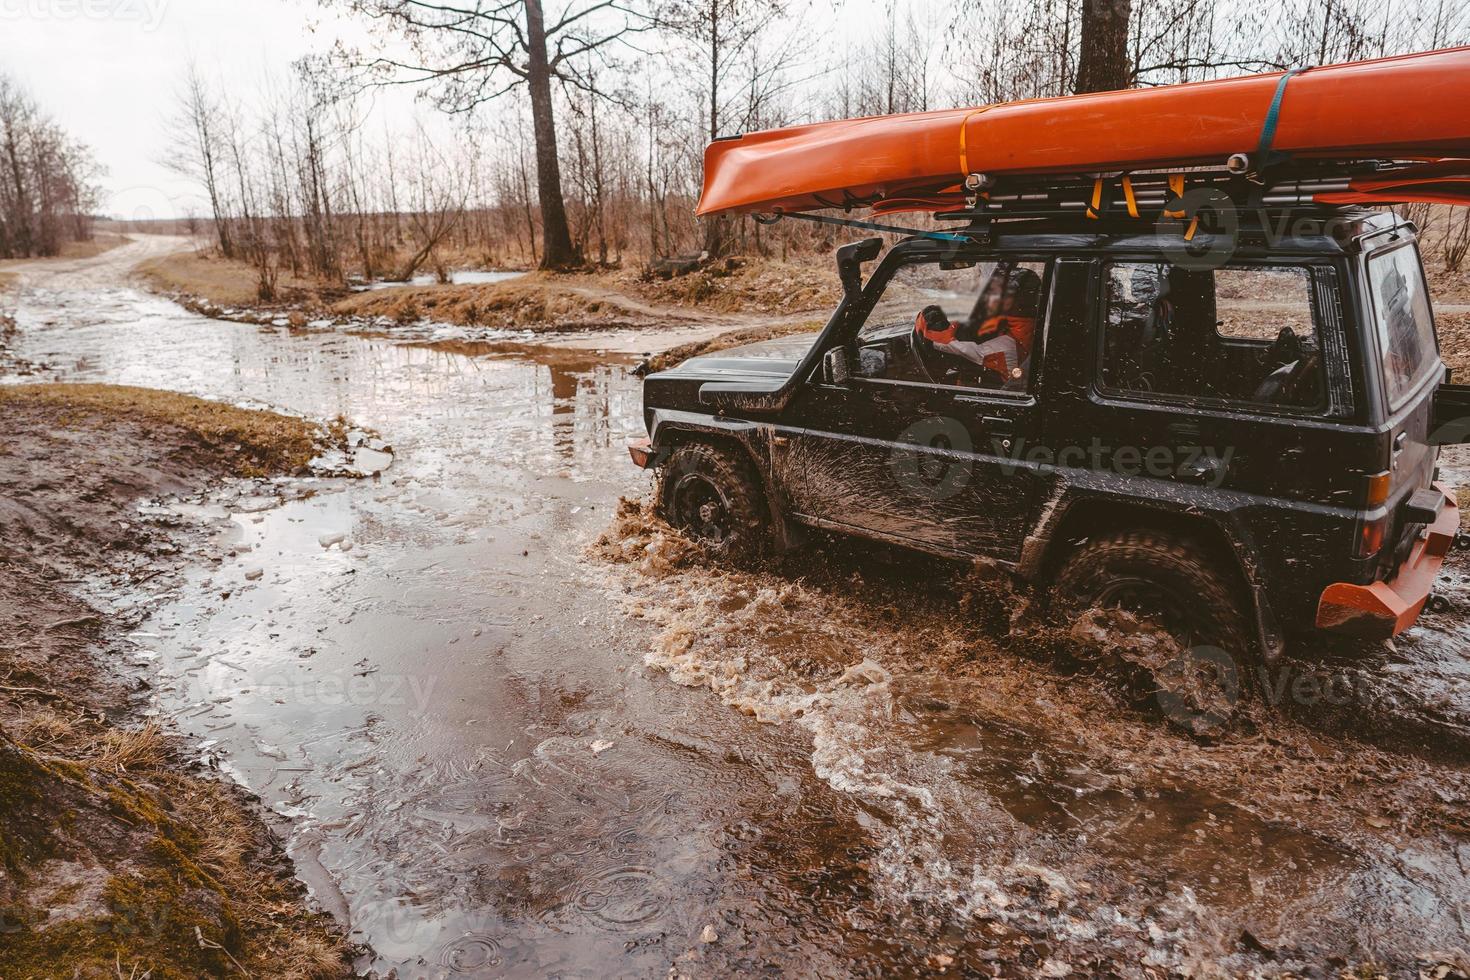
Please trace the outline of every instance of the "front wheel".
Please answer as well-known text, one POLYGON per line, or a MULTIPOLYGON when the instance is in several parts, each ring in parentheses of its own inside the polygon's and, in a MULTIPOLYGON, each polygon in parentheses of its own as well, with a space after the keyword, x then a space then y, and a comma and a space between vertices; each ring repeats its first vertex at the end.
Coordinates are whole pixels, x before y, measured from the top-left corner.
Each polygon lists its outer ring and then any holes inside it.
POLYGON ((742 453, 702 443, 692 443, 680 447, 672 453, 663 469, 658 497, 661 514, 670 524, 717 553, 734 557, 747 557, 759 552, 766 545, 770 523, 758 477, 748 458, 742 453))
POLYGON ((1131 530, 1097 538, 1083 545, 1058 573, 1053 586, 1053 605, 1074 618, 1090 609, 1126 611, 1165 635, 1171 643, 1150 663, 1134 665, 1147 668, 1156 705, 1171 723, 1194 734, 1205 734, 1226 727, 1249 688, 1249 642, 1246 617, 1233 587, 1195 545, 1152 532, 1131 530))

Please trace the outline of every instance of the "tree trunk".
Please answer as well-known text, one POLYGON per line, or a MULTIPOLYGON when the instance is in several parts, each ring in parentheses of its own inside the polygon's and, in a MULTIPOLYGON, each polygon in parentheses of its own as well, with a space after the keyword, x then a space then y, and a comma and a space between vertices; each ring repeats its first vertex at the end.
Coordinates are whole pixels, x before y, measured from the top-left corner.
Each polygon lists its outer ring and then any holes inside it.
POLYGON ((543 253, 540 267, 544 269, 562 269, 578 266, 581 261, 572 244, 563 198, 554 114, 551 70, 548 62, 544 17, 541 0, 526 0, 528 61, 527 82, 532 106, 533 130, 536 148, 538 194, 542 218, 543 253))
MULTIPOLYGON (((710 45, 710 74, 709 137, 712 142, 719 137, 719 93, 721 70, 720 0, 710 0, 709 15, 710 45)), ((713 215, 704 219, 704 233, 703 250, 711 260, 728 254, 732 241, 730 217, 723 215, 713 215)))
POLYGON ((1128 31, 1131 13, 1131 0, 1082 0, 1079 65, 1075 93, 1103 92, 1129 88, 1133 81, 1128 52, 1128 31))

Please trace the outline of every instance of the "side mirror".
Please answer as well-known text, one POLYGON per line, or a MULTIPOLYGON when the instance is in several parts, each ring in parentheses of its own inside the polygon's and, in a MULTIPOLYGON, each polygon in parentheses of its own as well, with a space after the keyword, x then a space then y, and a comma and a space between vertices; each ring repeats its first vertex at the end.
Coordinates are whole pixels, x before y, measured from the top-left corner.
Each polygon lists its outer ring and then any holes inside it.
POLYGON ((852 374, 852 360, 851 351, 846 347, 837 347, 827 351, 823 357, 822 378, 824 384, 835 385, 842 385, 848 382, 852 374))
POLYGON ((849 300, 856 300, 862 290, 862 264, 876 258, 881 252, 884 240, 876 237, 842 246, 836 252, 839 279, 849 300))

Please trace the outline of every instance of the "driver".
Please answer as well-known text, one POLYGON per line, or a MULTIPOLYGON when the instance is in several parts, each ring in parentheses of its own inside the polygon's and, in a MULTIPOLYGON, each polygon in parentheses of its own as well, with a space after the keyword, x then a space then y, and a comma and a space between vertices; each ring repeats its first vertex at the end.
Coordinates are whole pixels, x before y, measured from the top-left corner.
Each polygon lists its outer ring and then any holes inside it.
POLYGON ((937 305, 926 307, 916 319, 915 331, 937 349, 979 366, 985 374, 997 376, 1004 385, 1027 376, 1033 346, 1041 283, 1039 275, 1028 269, 1002 266, 996 269, 979 296, 966 323, 949 322, 937 305))

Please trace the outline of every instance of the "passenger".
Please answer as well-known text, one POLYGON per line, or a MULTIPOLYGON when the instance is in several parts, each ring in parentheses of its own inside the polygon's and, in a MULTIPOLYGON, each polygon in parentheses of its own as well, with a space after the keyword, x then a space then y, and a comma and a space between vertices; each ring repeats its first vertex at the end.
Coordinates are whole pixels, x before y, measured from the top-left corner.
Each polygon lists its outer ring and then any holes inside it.
POLYGON ((988 387, 1020 386, 1029 374, 1029 363, 1033 348, 1041 285, 1040 276, 1028 269, 1002 266, 994 272, 965 323, 948 322, 938 307, 927 307, 917 318, 916 330, 938 350, 979 366, 982 370, 981 384, 988 387))

